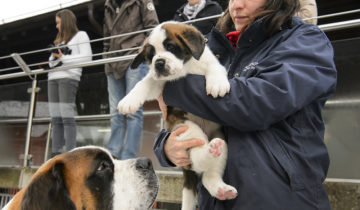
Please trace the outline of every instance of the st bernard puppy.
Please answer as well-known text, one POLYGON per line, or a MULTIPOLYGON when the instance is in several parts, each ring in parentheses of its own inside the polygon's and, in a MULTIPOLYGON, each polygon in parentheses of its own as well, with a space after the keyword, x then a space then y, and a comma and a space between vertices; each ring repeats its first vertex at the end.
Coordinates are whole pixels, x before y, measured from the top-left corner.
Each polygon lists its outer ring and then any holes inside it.
POLYGON ((158 179, 153 169, 151 161, 146 158, 141 158, 126 160, 115 160, 107 150, 100 147, 91 146, 77 148, 69 152, 58 155, 44 163, 33 176, 31 182, 14 196, 14 197, 4 209, 9 210, 45 210, 49 209, 54 210, 142 210, 150 208, 155 200, 158 190, 158 179))
POLYGON ((131 65, 132 70, 137 68, 142 62, 147 61, 149 68, 148 74, 140 81, 134 87, 118 104, 118 110, 122 113, 134 113, 147 101, 157 99, 160 95, 166 82, 184 77, 188 74, 193 74, 204 75, 206 79, 206 93, 214 97, 223 96, 230 91, 230 84, 227 78, 227 71, 219 62, 215 56, 205 44, 205 39, 201 33, 194 27, 182 23, 169 21, 161 24, 154 28, 152 32, 144 43, 141 51, 136 57, 131 65))
MULTIPOLYGON (((230 91, 230 85, 227 76, 227 71, 219 62, 205 43, 205 39, 201 33, 193 27, 179 22, 166 22, 155 27, 151 34, 144 43, 140 53, 136 57, 130 67, 134 69, 143 62, 146 61, 149 66, 149 73, 118 103, 118 110, 124 114, 134 112, 146 101, 158 98, 162 92, 166 82, 178 79, 189 74, 193 74, 204 75, 206 80, 206 92, 214 97, 223 96, 230 91)), ((223 138, 220 125, 214 123, 173 107, 168 107, 166 126, 167 130, 173 130, 182 125, 188 125, 188 130, 178 137, 179 140, 184 140, 192 138, 200 138, 206 140, 208 143, 200 147, 196 147, 189 150, 190 158, 192 162, 191 166, 184 168, 184 182, 182 206, 182 210, 193 210, 196 204, 197 190, 196 186, 199 174, 201 177, 202 183, 212 196, 222 200, 236 198, 237 192, 235 188, 223 182, 222 177, 227 158, 227 146, 223 138)))

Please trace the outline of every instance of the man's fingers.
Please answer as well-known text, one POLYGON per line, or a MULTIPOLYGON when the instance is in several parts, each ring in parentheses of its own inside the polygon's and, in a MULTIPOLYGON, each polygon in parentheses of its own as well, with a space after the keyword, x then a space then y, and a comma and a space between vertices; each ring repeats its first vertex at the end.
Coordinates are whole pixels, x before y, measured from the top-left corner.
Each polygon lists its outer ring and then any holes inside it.
POLYGON ((191 147, 201 146, 205 144, 205 141, 201 139, 189 139, 191 140, 186 140, 182 141, 182 146, 184 149, 193 148, 191 147))
POLYGON ((172 133, 174 136, 178 136, 184 132, 188 129, 188 126, 184 125, 186 126, 182 126, 173 131, 172 133))
POLYGON ((186 166, 192 163, 190 162, 192 161, 188 160, 186 161, 180 161, 177 163, 176 164, 176 165, 181 167, 186 166))

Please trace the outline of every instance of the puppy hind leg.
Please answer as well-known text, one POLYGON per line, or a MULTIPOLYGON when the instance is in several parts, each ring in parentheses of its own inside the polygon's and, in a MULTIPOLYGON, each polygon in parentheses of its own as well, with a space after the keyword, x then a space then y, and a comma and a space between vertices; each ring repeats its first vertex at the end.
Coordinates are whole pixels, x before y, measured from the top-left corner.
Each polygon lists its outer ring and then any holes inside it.
POLYGON ((185 169, 183 169, 184 180, 184 184, 182 192, 182 210, 194 210, 196 206, 197 200, 197 188, 198 178, 197 174, 193 171, 185 169))
POLYGON ((228 185, 224 183, 220 174, 216 171, 211 171, 211 170, 203 173, 202 180, 202 182, 204 186, 213 197, 215 197, 220 200, 226 200, 235 198, 237 195, 237 190, 232 186, 228 185))
POLYGON ((217 138, 213 138, 209 143, 209 153, 213 160, 208 162, 209 166, 207 171, 204 171, 202 178, 203 185, 204 185, 211 195, 221 200, 234 199, 237 195, 237 190, 233 187, 224 183, 222 177, 225 168, 227 157, 227 145, 224 140, 217 138))
POLYGON ((196 147, 190 150, 190 156, 192 163, 192 169, 198 173, 202 173, 212 168, 211 170, 218 170, 218 172, 222 174, 223 171, 226 163, 227 155, 227 146, 224 140, 223 140, 219 138, 214 138, 207 144, 200 147, 196 147))

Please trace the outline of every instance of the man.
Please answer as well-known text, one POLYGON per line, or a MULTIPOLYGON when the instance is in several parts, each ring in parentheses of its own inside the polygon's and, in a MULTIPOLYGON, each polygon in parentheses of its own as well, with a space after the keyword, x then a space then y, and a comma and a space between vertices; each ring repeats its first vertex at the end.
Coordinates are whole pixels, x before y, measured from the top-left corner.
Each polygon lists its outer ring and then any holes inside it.
MULTIPOLYGON (((140 80, 146 75, 148 69, 145 63, 140 65, 137 69, 130 69, 131 60, 105 64, 105 72, 107 76, 108 86, 109 100, 111 119, 111 134, 109 142, 107 146, 114 156, 120 159, 126 159, 136 157, 138 144, 140 140, 143 122, 142 109, 140 109, 134 114, 121 115, 117 110, 117 104, 135 85, 140 80)), ((149 29, 155 27, 159 22, 152 0, 108 0, 105 2, 104 35, 105 37, 133 32, 145 29, 149 29)), ((140 46, 144 40, 148 35, 148 33, 138 33, 111 39, 104 41, 104 52, 108 52, 127 49, 140 46)), ((112 57, 136 54, 138 50, 128 50, 123 52, 117 52, 105 55, 105 57, 112 57)))

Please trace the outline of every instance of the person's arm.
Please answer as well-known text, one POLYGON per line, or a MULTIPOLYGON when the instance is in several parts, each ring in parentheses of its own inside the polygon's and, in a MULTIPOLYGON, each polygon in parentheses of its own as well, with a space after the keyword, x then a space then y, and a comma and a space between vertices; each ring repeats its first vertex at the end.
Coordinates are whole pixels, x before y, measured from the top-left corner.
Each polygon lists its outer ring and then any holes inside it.
POLYGON ((155 140, 153 148, 154 153, 157 158, 159 162, 162 167, 174 167, 175 165, 167 158, 165 153, 164 150, 164 145, 170 134, 170 132, 165 130, 166 129, 162 129, 158 134, 155 140))
MULTIPOLYGON (((298 12, 297 12, 295 16, 297 16, 303 19, 317 17, 317 5, 315 0, 300 0, 300 8, 298 12)), ((305 22, 316 25, 317 23, 317 18, 312 19, 306 20, 305 21, 305 22)))
POLYGON ((163 94, 164 100, 167 105, 177 107, 199 116, 226 126, 233 127, 245 131, 249 131, 262 130, 294 113, 303 107, 322 97, 326 97, 334 91, 336 83, 336 70, 333 58, 333 50, 330 42, 322 31, 314 26, 307 26, 294 34, 292 38, 285 40, 270 52, 268 56, 261 60, 256 64, 252 77, 235 77, 230 80, 231 89, 230 93, 221 98, 214 98, 206 95, 204 76, 191 75, 172 83, 167 83, 164 89, 163 94))
POLYGON ((64 64, 77 63, 85 62, 93 60, 92 59, 92 52, 90 42, 90 40, 86 32, 78 32, 75 43, 72 43, 72 45, 74 44, 79 50, 79 54, 63 55, 60 59, 64 64))
POLYGON ((55 66, 56 66, 56 65, 59 61, 60 60, 55 60, 55 56, 54 58, 53 53, 51 53, 49 59, 49 67, 52 68, 55 66))
MULTIPOLYGON (((103 29, 103 36, 105 37, 107 37, 111 36, 109 29, 107 26, 106 19, 107 14, 106 13, 106 7, 105 10, 104 18, 103 29)), ((108 52, 110 48, 110 39, 107 39, 103 41, 103 52, 108 52)), ((101 57, 106 58, 108 57, 108 55, 104 55, 101 57)))

